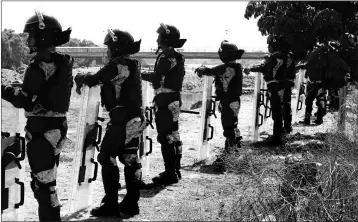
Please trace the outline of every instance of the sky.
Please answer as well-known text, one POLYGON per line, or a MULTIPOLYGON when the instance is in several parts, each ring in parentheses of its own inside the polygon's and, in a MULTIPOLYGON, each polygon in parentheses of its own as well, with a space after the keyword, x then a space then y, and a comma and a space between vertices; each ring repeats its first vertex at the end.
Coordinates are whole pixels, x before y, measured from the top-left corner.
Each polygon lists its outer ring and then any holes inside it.
POLYGON ((105 1, 37 1, 2 1, 1 14, 1 29, 13 29, 17 33, 21 33, 28 18, 35 15, 34 9, 38 9, 44 13, 56 17, 62 25, 62 29, 64 30, 71 26, 72 28, 71 38, 85 39, 93 41, 96 45, 102 45, 108 28, 114 29, 116 28, 130 32, 136 41, 142 38, 141 50, 146 51, 157 47, 156 39, 157 35, 156 31, 161 22, 175 26, 180 30, 181 38, 187 39, 187 43, 183 47, 185 51, 217 51, 222 40, 226 39, 236 44, 238 47, 247 51, 267 51, 266 37, 261 35, 257 26, 257 19, 252 18, 248 20, 244 18, 245 9, 248 2, 240 1, 236 2, 232 1, 221 2, 215 1, 199 1, 195 2, 183 1, 105 1))

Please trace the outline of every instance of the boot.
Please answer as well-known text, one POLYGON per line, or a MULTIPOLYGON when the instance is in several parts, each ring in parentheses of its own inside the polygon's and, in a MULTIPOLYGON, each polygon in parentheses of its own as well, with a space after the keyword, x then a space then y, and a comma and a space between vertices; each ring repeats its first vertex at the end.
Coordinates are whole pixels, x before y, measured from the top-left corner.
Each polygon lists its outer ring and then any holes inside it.
POLYGON ((102 164, 102 177, 105 194, 101 202, 101 205, 91 210, 90 214, 93 216, 98 217, 106 217, 119 216, 118 205, 118 191, 120 187, 119 180, 119 170, 117 166, 110 165, 109 163, 104 163, 106 164, 102 164))
POLYGON ((175 164, 176 172, 177 175, 179 180, 182 178, 180 170, 181 168, 182 149, 182 142, 180 141, 178 141, 175 146, 176 156, 175 164))
POLYGON ((316 120, 314 120, 314 122, 316 125, 320 125, 323 124, 323 117, 319 116, 318 115, 316 120))
POLYGON ((286 126, 282 129, 282 133, 285 134, 290 134, 293 130, 292 126, 286 126))
POLYGON ((140 209, 139 208, 138 203, 127 203, 124 201, 122 201, 119 205, 119 209, 120 213, 122 213, 127 215, 131 217, 135 216, 133 215, 138 215, 140 213, 140 209))
POLYGON ((282 139, 281 135, 277 136, 279 135, 273 135, 269 137, 264 141, 270 145, 282 145, 283 141, 282 143, 282 139))
POLYGON ((165 167, 165 171, 164 172, 159 174, 159 176, 155 177, 152 179, 153 183, 157 184, 168 185, 173 184, 178 182, 178 177, 176 171, 176 152, 175 148, 173 144, 165 144, 167 145, 162 145, 161 148, 163 158, 165 167))
POLYGON ((181 162, 182 154, 180 154, 176 156, 176 173, 178 177, 179 180, 182 178, 180 170, 181 168, 181 162))
POLYGON ((310 115, 306 114, 304 120, 303 121, 299 121, 299 123, 301 123, 305 125, 310 125, 310 115))
POLYGON ((118 203, 109 203, 106 202, 100 205, 100 206, 95 208, 91 210, 90 214, 95 217, 119 217, 120 215, 120 213, 118 209, 118 203))
POLYGON ((177 175, 177 173, 170 173, 166 171, 161 173, 160 172, 159 176, 155 177, 152 179, 153 183, 158 184, 165 185, 169 185, 173 184, 178 183, 179 179, 177 175))
POLYGON ((39 204, 38 213, 39 217, 39 221, 61 221, 60 212, 60 207, 58 207, 52 208, 48 205, 39 204))

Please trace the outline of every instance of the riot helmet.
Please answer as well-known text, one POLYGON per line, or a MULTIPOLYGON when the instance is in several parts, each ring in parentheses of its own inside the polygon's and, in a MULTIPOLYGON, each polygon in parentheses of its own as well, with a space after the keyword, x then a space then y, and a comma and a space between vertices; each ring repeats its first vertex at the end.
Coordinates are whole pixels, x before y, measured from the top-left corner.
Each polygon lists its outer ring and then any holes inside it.
POLYGON ((32 37, 35 39, 35 43, 33 45, 29 45, 30 53, 39 50, 37 49, 42 49, 50 47, 55 47, 64 44, 70 40, 71 28, 69 28, 65 31, 62 31, 62 26, 56 18, 52 16, 46 15, 35 9, 35 15, 31 16, 27 21, 24 28, 24 33, 29 33, 29 38, 32 37))
POLYGON ((220 58, 223 63, 226 63, 230 61, 236 60, 241 58, 244 52, 244 50, 240 49, 234 44, 226 40, 224 40, 223 42, 222 40, 220 47, 218 51, 219 55, 220 58))
POLYGON ((107 45, 112 57, 114 57, 127 54, 134 54, 138 52, 139 52, 140 48, 141 40, 135 42, 134 39, 130 33, 128 32, 117 29, 108 29, 107 32, 108 32, 104 40, 104 45, 107 45))

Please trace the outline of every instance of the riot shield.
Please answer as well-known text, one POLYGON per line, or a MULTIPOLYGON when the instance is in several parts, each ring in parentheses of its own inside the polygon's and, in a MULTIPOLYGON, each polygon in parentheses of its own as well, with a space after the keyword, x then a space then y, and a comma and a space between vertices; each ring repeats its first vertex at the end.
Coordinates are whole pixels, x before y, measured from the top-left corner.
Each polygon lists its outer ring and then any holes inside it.
POLYGON ((343 86, 345 87, 340 88, 338 93, 339 97, 339 104, 338 115, 338 119, 337 126, 340 131, 345 132, 346 126, 346 104, 347 90, 347 86, 343 86))
POLYGON ((210 123, 210 116, 213 115, 216 117, 215 112, 215 102, 213 99, 212 93, 212 89, 213 77, 208 76, 204 76, 204 81, 203 94, 202 105, 200 115, 200 120, 199 147, 200 145, 199 154, 199 160, 203 160, 209 158, 210 156, 210 146, 208 142, 208 141, 212 139, 214 134, 214 128, 210 123))
POLYGON ((298 79, 297 86, 293 92, 296 96, 295 107, 294 105, 293 114, 292 123, 297 123, 302 115, 301 111, 302 112, 305 113, 305 107, 306 89, 306 85, 303 80, 304 80, 305 71, 301 69, 298 74, 298 79))
POLYGON ((14 134, 15 133, 3 132, 1 134, 1 149, 2 153, 1 158, 1 203, 2 221, 19 221, 24 220, 22 205, 24 204, 25 193, 24 178, 25 168, 23 161, 25 158, 25 145, 26 145, 24 137, 22 136, 25 122, 24 109, 16 109, 15 111, 17 119, 16 117, 15 121, 19 123, 17 123, 18 132, 14 134), (20 135, 20 128, 22 133, 20 135))
POLYGON ((149 154, 152 153, 152 138, 149 137, 149 130, 148 126, 149 126, 153 129, 154 129, 153 122, 153 110, 150 104, 150 102, 152 99, 152 95, 150 92, 150 87, 149 82, 145 81, 142 81, 142 91, 143 109, 145 114, 146 122, 146 126, 147 126, 144 130, 141 138, 140 147, 138 153, 141 163, 143 176, 149 176, 150 161, 149 154))
POLYGON ((103 118, 99 117, 99 113, 102 109, 100 107, 100 86, 90 88, 86 86, 81 89, 81 104, 79 114, 79 118, 77 126, 77 135, 74 153, 74 161, 72 171, 72 175, 71 188, 69 196, 68 210, 66 211, 67 215, 71 214, 88 207, 92 204, 92 182, 96 180, 97 176, 98 166, 95 156, 96 149, 99 150, 98 145, 101 141, 102 129, 97 120, 103 121, 103 118))
POLYGON ((268 119, 272 114, 271 108, 270 97, 268 92, 266 83, 264 82, 263 77, 261 73, 256 73, 253 104, 252 127, 252 131, 251 140, 254 142, 258 141, 259 137, 260 131, 266 130, 270 130, 267 128, 272 128, 270 123, 269 123, 268 119))

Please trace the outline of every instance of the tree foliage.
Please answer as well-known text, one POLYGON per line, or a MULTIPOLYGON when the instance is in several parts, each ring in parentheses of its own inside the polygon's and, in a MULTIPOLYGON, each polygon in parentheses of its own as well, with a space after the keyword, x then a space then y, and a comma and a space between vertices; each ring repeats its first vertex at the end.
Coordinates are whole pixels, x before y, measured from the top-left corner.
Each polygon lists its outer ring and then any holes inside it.
POLYGON ((28 52, 28 49, 26 45, 27 38, 27 34, 23 33, 19 34, 15 33, 15 31, 10 29, 4 29, 4 31, 2 31, 2 47, 1 51, 2 57, 2 61, 1 63, 3 68, 17 68, 22 66, 22 64, 28 64, 29 60, 27 56, 28 52))
POLYGON ((71 38, 70 41, 62 45, 61 47, 98 47, 98 45, 94 44, 92 41, 84 39, 82 40, 74 38, 71 38))
MULTIPOLYGON (((24 64, 29 64, 30 61, 29 50, 27 46, 27 41, 28 33, 23 33, 17 34, 14 30, 10 29, 5 29, 2 31, 1 42, 1 67, 9 69, 16 69, 20 67, 24 64)), ((84 39, 82 40, 74 38, 71 38, 69 42, 61 46, 74 47, 99 47, 91 41, 84 39)), ((89 66, 93 61, 89 59, 80 58, 76 60, 78 66, 89 66)))
POLYGON ((348 32, 357 34, 358 26, 358 3, 354 1, 340 2, 323 2, 311 1, 307 2, 299 1, 252 1, 248 3, 244 16, 246 19, 255 18, 259 18, 257 23, 259 31, 265 36, 272 34, 283 36, 286 40, 296 59, 302 60, 307 54, 317 43, 330 39, 343 40, 344 33, 348 32))

